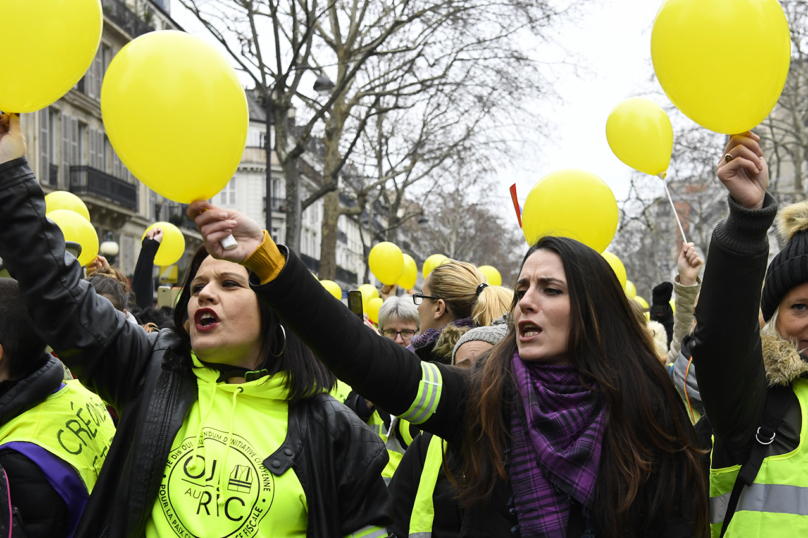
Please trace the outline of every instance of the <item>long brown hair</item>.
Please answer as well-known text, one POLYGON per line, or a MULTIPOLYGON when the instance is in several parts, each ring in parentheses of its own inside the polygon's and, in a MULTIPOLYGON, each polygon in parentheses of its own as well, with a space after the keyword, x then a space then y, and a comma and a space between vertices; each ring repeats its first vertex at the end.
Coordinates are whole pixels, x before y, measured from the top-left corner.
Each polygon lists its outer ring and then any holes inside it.
MULTIPOLYGON (((656 357, 650 337, 637 320, 615 275, 603 256, 573 239, 546 236, 527 252, 522 264, 536 251, 545 250, 557 254, 562 259, 570 298, 570 331, 567 347, 572 364, 580 374, 582 384, 587 385, 594 381, 605 403, 608 417, 596 487, 594 514, 598 535, 610 538, 629 536, 643 531, 635 525, 643 520, 645 529, 653 522, 667 519, 671 508, 678 505, 684 518, 691 516, 698 535, 707 534, 707 498, 697 434, 685 415, 681 402, 667 374, 656 357), (639 514, 635 506, 643 506, 639 514)), ((461 447, 462 463, 457 484, 460 499, 466 507, 490 500, 498 479, 507 479, 506 465, 511 407, 518 396, 510 365, 516 349, 516 328, 511 326, 508 334, 471 373, 465 436, 461 447)))

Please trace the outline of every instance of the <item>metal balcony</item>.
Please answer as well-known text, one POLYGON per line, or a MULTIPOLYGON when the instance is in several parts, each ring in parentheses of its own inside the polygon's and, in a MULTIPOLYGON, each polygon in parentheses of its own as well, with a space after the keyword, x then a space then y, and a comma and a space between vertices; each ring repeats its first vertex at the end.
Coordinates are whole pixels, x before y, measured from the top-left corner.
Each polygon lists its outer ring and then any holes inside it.
POLYGON ((136 38, 144 34, 154 31, 154 28, 144 21, 133 12, 120 0, 102 0, 102 7, 104 15, 129 34, 132 38, 136 38))
POLYGON ((88 166, 70 166, 70 193, 94 196, 111 201, 116 204, 133 211, 137 211, 137 187, 120 179, 88 166))

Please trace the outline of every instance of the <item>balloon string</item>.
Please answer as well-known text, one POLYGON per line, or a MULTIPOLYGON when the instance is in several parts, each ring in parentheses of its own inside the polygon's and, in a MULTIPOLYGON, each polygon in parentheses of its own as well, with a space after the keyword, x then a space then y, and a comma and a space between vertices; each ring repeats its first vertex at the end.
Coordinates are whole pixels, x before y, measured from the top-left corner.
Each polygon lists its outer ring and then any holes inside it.
POLYGON ((679 228, 684 242, 687 243, 686 237, 677 211, 669 191, 665 179, 665 174, 663 173, 657 176, 662 180, 665 191, 671 206, 679 228))

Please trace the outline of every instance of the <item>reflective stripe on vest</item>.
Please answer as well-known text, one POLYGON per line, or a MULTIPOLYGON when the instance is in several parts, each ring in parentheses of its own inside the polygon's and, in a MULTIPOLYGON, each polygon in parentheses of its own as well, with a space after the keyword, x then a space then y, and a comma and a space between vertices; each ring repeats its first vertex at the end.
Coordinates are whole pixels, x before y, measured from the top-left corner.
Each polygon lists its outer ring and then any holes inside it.
POLYGON ((436 365, 426 362, 421 362, 422 376, 416 396, 415 400, 409 409, 403 414, 400 417, 416 425, 422 424, 432 416, 436 410, 439 402, 442 390, 442 377, 440 371, 436 365))
POLYGON ((25 442, 34 444, 66 462, 75 469, 88 491, 92 491, 105 459, 115 431, 112 421, 103 402, 97 396, 86 389, 76 380, 65 381, 65 386, 31 409, 19 415, 5 424, 0 429, 0 445, 15 442, 25 442))
MULTIPOLYGON (((724 538, 752 537, 781 538, 797 536, 808 536, 808 476, 808 455, 804 446, 808 428, 808 380, 799 379, 792 383, 792 388, 797 396, 801 410, 800 444, 796 449, 786 454, 771 456, 764 459, 759 472, 753 484, 744 488, 739 498, 737 508, 724 538)), ((710 471, 710 521, 712 538, 716 538, 720 535, 727 506, 740 465, 710 471)))
POLYGON ((386 529, 381 527, 371 526, 366 526, 345 537, 346 538, 387 538, 389 534, 386 529))
POLYGON ((433 495, 443 460, 443 455, 446 445, 445 441, 434 435, 430 440, 413 507, 413 511, 410 519, 409 538, 430 538, 432 534, 432 528, 434 520, 434 508, 433 495))

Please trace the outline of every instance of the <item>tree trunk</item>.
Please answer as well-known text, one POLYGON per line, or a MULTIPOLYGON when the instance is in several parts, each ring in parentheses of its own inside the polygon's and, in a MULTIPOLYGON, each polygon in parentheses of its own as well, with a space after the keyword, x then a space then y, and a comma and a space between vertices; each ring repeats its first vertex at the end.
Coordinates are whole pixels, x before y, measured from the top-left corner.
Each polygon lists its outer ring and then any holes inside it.
POLYGON ((286 236, 285 243, 287 247, 299 254, 300 252, 300 242, 302 219, 300 188, 300 172, 295 159, 287 159, 287 162, 283 165, 284 170, 286 190, 285 204, 286 214, 286 236))
POLYGON ((335 280, 336 272, 336 248, 338 232, 338 220, 340 215, 339 194, 339 190, 331 192, 324 196, 324 209, 322 227, 321 249, 319 279, 335 280))

